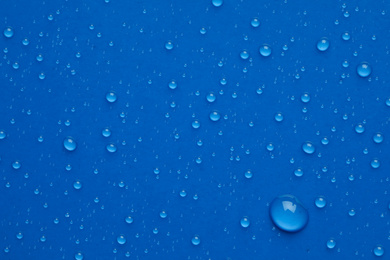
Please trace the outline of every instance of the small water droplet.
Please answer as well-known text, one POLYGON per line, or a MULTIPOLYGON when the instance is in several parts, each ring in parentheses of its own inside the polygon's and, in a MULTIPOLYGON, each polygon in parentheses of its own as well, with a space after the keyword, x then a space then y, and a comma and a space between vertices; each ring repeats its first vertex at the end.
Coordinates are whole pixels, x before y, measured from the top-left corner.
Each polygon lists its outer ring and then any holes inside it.
POLYGON ((323 52, 324 51, 325 51, 329 48, 330 42, 328 39, 329 38, 324 37, 320 39, 317 43, 317 48, 318 50, 323 52))
POLYGON ((303 151, 308 154, 313 154, 315 151, 315 146, 310 142, 305 142, 302 146, 303 151))
POLYGON ((370 75, 372 71, 370 64, 366 62, 363 62, 361 63, 357 66, 357 72, 359 76, 364 78, 365 77, 371 76, 370 75))
POLYGON ((122 245, 126 243, 126 239, 124 235, 119 235, 117 238, 117 240, 118 244, 122 245))
POLYGON ((173 48, 173 43, 170 41, 169 41, 165 43, 165 48, 168 50, 172 50, 173 48))
POLYGON ((195 235, 192 239, 192 241, 191 239, 192 244, 196 246, 200 244, 200 239, 198 235, 195 235))
POLYGON ((214 111, 210 113, 209 118, 213 121, 215 122, 216 121, 220 120, 220 116, 221 117, 219 113, 216 111, 214 111))
POLYGON ((259 27, 260 26, 260 22, 258 18, 253 18, 251 21, 251 26, 255 28, 259 27))
POLYGON ((380 133, 376 133, 373 137, 373 141, 378 144, 381 143, 382 143, 383 139, 384 139, 382 134, 380 133))
POLYGON ((108 144, 106 147, 107 151, 111 153, 113 153, 117 151, 117 148, 115 144, 111 143, 112 144, 108 144))
POLYGON ((329 249, 333 249, 336 245, 336 243, 334 239, 329 239, 327 242, 327 246, 329 249))
POLYGON ((106 100, 111 103, 115 102, 117 99, 117 95, 113 92, 108 92, 106 95, 106 100))
POLYGON ((317 199, 316 197, 315 204, 318 208, 324 208, 326 205, 326 201, 324 197, 318 197, 317 199))
POLYGON ((220 7, 223 3, 223 0, 212 0, 212 4, 216 7, 220 7))
POLYGON ((63 144, 65 149, 69 151, 73 151, 77 148, 77 144, 76 143, 72 137, 68 137, 64 139, 63 144))
POLYGON ((364 125, 360 123, 356 125, 355 128, 356 133, 359 133, 360 134, 364 132, 365 130, 364 125))
POLYGON ((250 223, 249 219, 247 218, 249 217, 243 217, 240 222, 241 226, 245 228, 249 227, 250 223))
POLYGON ((10 38, 14 35, 14 31, 12 27, 7 27, 5 28, 3 33, 6 38, 10 38))
POLYGON ((374 255, 379 257, 383 255, 384 253, 384 248, 381 246, 379 245, 375 247, 373 251, 374 251, 374 255))
POLYGON ((263 45, 259 48, 259 52, 263 57, 267 57, 271 55, 272 51, 271 47, 265 44, 263 45))

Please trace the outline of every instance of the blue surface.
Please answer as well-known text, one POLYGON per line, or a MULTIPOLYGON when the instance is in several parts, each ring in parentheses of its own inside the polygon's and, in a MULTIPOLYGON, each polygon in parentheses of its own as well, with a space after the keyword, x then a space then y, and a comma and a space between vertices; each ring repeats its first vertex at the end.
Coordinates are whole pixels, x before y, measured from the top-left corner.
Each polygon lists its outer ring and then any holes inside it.
POLYGON ((386 259, 390 251, 389 212, 390 95, 389 48, 390 3, 386 1, 247 1, 225 1, 218 8, 208 1, 127 1, 123 0, 53 1, 38 2, 17 0, 0 2, 0 15, 5 33, 0 40, 3 57, 0 63, 1 78, 0 115, 1 228, 0 259, 377 259, 378 246, 386 250, 381 258, 386 259), (285 232, 275 227, 269 216, 270 203, 284 193, 296 196, 309 213, 309 222, 303 230, 295 233, 285 232), (357 67, 366 61, 372 70, 370 75, 357 75, 357 67), (77 144, 76 149, 67 150, 64 143, 69 137, 77 144), (328 49, 320 43, 320 51, 316 46, 324 37, 329 43, 328 49), (307 141, 314 150, 311 154, 303 149, 307 141), (206 96, 212 92, 216 98, 214 102, 207 101, 206 96), (272 53, 259 52, 262 45, 272 53), (317 199, 322 196, 326 202, 324 206, 317 199), (111 135, 101 132, 108 127, 111 135), (252 21, 257 16, 260 26, 252 21))

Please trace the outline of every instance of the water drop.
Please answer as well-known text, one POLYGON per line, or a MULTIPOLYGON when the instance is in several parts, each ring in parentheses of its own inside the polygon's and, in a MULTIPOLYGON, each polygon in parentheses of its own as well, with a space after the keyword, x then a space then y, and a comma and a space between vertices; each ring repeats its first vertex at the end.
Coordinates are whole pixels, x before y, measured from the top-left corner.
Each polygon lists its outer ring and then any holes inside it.
POLYGON ((349 40, 351 36, 350 36, 349 32, 344 32, 342 35, 342 39, 346 41, 348 41, 349 40))
POLYGON ((200 122, 197 120, 196 120, 192 122, 192 126, 194 129, 198 129, 200 126, 200 122))
POLYGON ((168 85, 170 89, 176 89, 177 88, 177 84, 173 79, 171 82, 170 81, 168 85))
POLYGON ((381 133, 377 133, 373 136, 373 140, 374 142, 379 144, 380 143, 383 141, 383 135, 381 133))
POLYGON ((289 195, 284 195, 278 197, 273 200, 270 206, 270 216, 274 224, 279 228, 284 231, 291 232, 297 232, 303 229, 307 225, 309 218, 308 212, 295 196, 289 195))
POLYGON ((363 77, 367 77, 371 74, 372 70, 370 64, 366 62, 364 62, 360 63, 357 67, 357 72, 359 76, 365 78, 363 77))
POLYGON ((171 41, 167 41, 169 42, 166 42, 165 47, 167 50, 172 50, 173 48, 173 43, 171 41))
POLYGON ((133 218, 131 216, 127 216, 125 219, 125 222, 129 224, 133 223, 133 218))
POLYGON ((124 235, 121 235, 117 237, 117 240, 118 244, 122 245, 126 243, 126 239, 124 235))
POLYGON ((247 179, 251 179, 253 176, 253 172, 252 174, 251 170, 248 170, 244 173, 246 174, 244 174, 247 179))
POLYGON ((107 137, 111 136, 111 130, 108 128, 104 128, 102 131, 102 135, 105 137, 107 137))
POLYGON ((355 130, 357 134, 358 132, 360 134, 364 132, 365 130, 364 126, 362 125, 364 124, 359 123, 359 124, 355 126, 355 130))
POLYGON ((214 122, 219 120, 221 116, 220 115, 217 111, 214 111, 210 113, 209 117, 213 122, 214 120, 214 122))
POLYGON ((212 0, 212 4, 216 7, 220 7, 223 3, 223 0, 212 0))
POLYGON ((324 52, 322 51, 326 51, 329 47, 330 43, 328 39, 325 37, 321 38, 317 43, 317 48, 318 50, 324 52))
POLYGON ((379 257, 383 255, 384 253, 384 249, 383 247, 378 245, 378 246, 375 247, 373 251, 374 251, 374 255, 379 257))
POLYGON ((249 57, 249 53, 245 50, 244 50, 240 53, 240 57, 244 60, 248 59, 249 57))
POLYGON ((198 235, 195 235, 192 239, 192 241, 191 239, 192 244, 196 246, 200 244, 200 239, 198 235))
POLYGON ((83 258, 84 258, 82 253, 80 252, 79 252, 75 254, 75 260, 83 260, 83 258))
POLYGON ((164 210, 160 212, 160 217, 164 219, 165 218, 167 217, 167 214, 164 210))
POLYGON ((113 153, 117 151, 117 148, 115 144, 111 143, 112 144, 108 144, 106 147, 107 151, 111 153, 113 153))
POLYGON ((210 92, 207 96, 206 98, 208 102, 212 103, 213 102, 216 100, 216 97, 214 93, 210 92))
POLYGON ((260 22, 258 18, 253 18, 251 21, 251 26, 255 28, 259 27, 260 26, 260 22))
POLYGON ((299 168, 294 171, 295 176, 299 177, 303 176, 303 172, 302 169, 299 168))
POLYGON ((259 48, 259 52, 263 57, 267 57, 271 55, 272 51, 271 47, 265 44, 266 45, 264 45, 259 48))
POLYGON ((335 247, 336 243, 334 239, 329 239, 327 242, 327 246, 329 249, 333 249, 335 247))
POLYGON ((284 118, 282 114, 281 113, 277 113, 275 116, 275 120, 278 122, 279 122, 283 121, 283 117, 284 118))
POLYGON ((315 204, 318 208, 324 208, 326 205, 326 201, 324 197, 318 197, 317 199, 316 197, 315 204))
POLYGON ((303 103, 308 103, 310 101, 310 97, 309 93, 304 93, 303 95, 302 93, 301 100, 303 103))
POLYGON ((313 154, 315 152, 315 148, 313 144, 310 142, 305 142, 302 146, 303 151, 308 154, 313 154))
POLYGON ((373 159, 371 162, 372 169, 373 167, 375 169, 380 167, 380 161, 378 159, 373 159))
POLYGON ((249 219, 247 217, 243 217, 240 222, 241 226, 245 228, 249 227, 250 223, 249 219))
POLYGON ((117 97, 115 93, 113 92, 108 92, 106 95, 106 100, 111 103, 115 102, 117 99, 117 97))
POLYGON ((17 233, 16 237, 18 238, 16 239, 20 239, 19 240, 23 238, 23 235, 20 231, 19 233, 17 233))
POLYGON ((6 134, 4 130, 0 130, 0 140, 5 138, 6 136, 6 134))
POLYGON ((81 189, 82 187, 82 183, 80 181, 76 181, 73 183, 73 187, 77 190, 81 189))
POLYGON ((14 35, 14 31, 12 27, 7 27, 5 28, 3 33, 6 38, 10 38, 14 35))
POLYGON ((69 151, 74 151, 76 149, 77 145, 73 138, 72 137, 68 137, 64 139, 63 144, 65 149, 69 151))

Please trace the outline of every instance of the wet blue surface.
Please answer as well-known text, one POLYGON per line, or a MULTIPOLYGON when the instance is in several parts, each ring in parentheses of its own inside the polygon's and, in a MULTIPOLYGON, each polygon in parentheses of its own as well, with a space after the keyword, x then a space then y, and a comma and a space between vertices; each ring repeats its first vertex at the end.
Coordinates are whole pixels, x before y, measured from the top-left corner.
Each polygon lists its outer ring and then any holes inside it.
POLYGON ((389 214, 390 131, 389 44, 390 4, 385 1, 328 1, 308 3, 289 1, 226 1, 221 2, 203 1, 60 1, 31 2, 3 0, 0 6, 2 24, 0 42, 3 58, 0 62, 1 84, 0 115, 1 230, 0 259, 369 259, 386 258, 390 249, 389 214), (308 223, 301 231, 292 233, 281 231, 270 219, 270 205, 275 198, 285 194, 293 194, 308 212, 308 223))

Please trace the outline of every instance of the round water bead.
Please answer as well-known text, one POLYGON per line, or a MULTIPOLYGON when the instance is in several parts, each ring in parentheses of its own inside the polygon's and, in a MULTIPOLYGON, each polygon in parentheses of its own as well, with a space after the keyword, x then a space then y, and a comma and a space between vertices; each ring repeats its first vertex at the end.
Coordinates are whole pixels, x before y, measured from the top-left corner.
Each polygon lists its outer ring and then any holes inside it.
POLYGON ((372 71, 372 69, 370 64, 366 62, 363 62, 359 64, 356 69, 357 70, 357 74, 361 77, 366 77, 370 76, 370 75, 372 71))
POLYGON ((320 39, 317 43, 317 48, 318 50, 324 52, 322 51, 326 51, 329 48, 330 42, 326 37, 324 37, 320 39))
POLYGON ((284 195, 278 197, 273 200, 270 206, 270 215, 271 219, 276 226, 282 230, 288 232, 297 232, 303 229, 307 224, 309 219, 309 215, 307 211, 304 207, 295 196, 291 195, 284 195))
POLYGON ((263 45, 259 48, 259 52, 263 57, 267 57, 271 55, 272 51, 271 47, 265 44, 263 45))
POLYGON ((77 144, 76 143, 72 137, 68 137, 64 139, 63 144, 65 149, 69 151, 73 151, 77 148, 77 144))
POLYGON ((249 227, 250 223, 249 219, 247 218, 249 217, 243 217, 240 222, 241 226, 245 228, 249 227))
POLYGON ((315 146, 310 142, 305 142, 302 146, 303 151, 308 154, 313 154, 315 151, 315 146))

